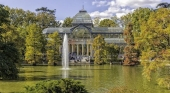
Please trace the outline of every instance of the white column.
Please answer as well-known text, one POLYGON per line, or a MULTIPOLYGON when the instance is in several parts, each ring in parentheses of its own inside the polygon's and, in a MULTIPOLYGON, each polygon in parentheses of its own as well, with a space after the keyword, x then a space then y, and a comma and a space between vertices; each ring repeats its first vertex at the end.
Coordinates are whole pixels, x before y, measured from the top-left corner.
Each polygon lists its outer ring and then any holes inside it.
POLYGON ((87 56, 89 56, 89 44, 87 44, 87 56))
POLYGON ((79 44, 77 44, 77 55, 79 55, 79 44))
POLYGON ((82 43, 82 57, 84 54, 84 45, 82 43))
MULTIPOLYGON (((71 44, 68 44, 68 48, 70 50, 68 50, 70 54, 71 50, 70 51, 71 44)), ((63 52, 62 49, 61 51, 63 52)), ((63 49, 63 46, 62 47, 63 49)))
POLYGON ((92 52, 92 44, 90 44, 90 54, 91 58, 93 53, 92 52))
POLYGON ((71 50, 72 54, 74 51, 74 47, 72 43, 72 52, 71 50))

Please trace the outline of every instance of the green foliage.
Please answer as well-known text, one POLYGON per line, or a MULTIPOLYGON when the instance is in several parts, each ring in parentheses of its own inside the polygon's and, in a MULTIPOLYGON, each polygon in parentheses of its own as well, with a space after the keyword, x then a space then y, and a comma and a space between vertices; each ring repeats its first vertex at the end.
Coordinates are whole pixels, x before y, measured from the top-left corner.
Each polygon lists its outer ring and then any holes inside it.
POLYGON ((109 54, 111 59, 110 61, 112 61, 110 62, 117 61, 118 56, 119 52, 119 47, 117 45, 113 44, 106 44, 107 57, 109 54))
POLYGON ((162 2, 164 3, 160 3, 155 7, 158 8, 170 8, 170 4, 166 2, 162 2))
POLYGON ((95 60, 94 58, 94 63, 98 64, 102 64, 106 63, 106 45, 105 47, 106 43, 104 39, 101 35, 98 35, 98 36, 94 38, 93 43, 93 48, 95 52, 94 54, 95 60))
POLYGON ((67 17, 64 21, 62 27, 72 27, 72 23, 73 19, 69 17, 67 17))
POLYGON ((138 51, 134 48, 134 38, 132 32, 133 25, 132 24, 128 24, 128 25, 125 30, 124 32, 125 40, 127 44, 124 49, 124 58, 123 65, 135 65, 139 63, 138 60, 139 55, 138 51))
POLYGON ((97 27, 99 26, 100 22, 100 17, 95 17, 93 21, 94 22, 94 26, 97 27))
POLYGON ((0 42, 0 79, 5 79, 3 80, 10 79, 17 79, 18 77, 18 71, 16 67, 15 63, 18 63, 19 62, 19 58, 18 51, 15 47, 14 44, 10 43, 4 43, 0 42))
POLYGON ((18 50, 16 49, 14 44, 10 42, 14 41, 10 39, 12 38, 10 37, 11 38, 7 38, 8 33, 10 29, 6 29, 9 28, 6 26, 9 26, 9 22, 8 18, 9 16, 9 12, 6 10, 5 10, 4 6, 0 4, 0 79, 16 79, 18 76, 18 71, 16 67, 15 63, 18 63, 19 59, 19 57, 18 50))
POLYGON ((99 27, 116 27, 117 25, 113 20, 107 19, 103 19, 105 20, 101 20, 99 24, 99 27))
MULTIPOLYGON (((159 70, 162 68, 165 68, 166 64, 169 64, 170 58, 170 46, 169 48, 170 42, 170 35, 169 37, 170 31, 170 21, 169 17, 170 13, 170 10, 165 8, 160 8, 155 11, 150 12, 150 15, 147 21, 140 25, 141 31, 135 39, 135 47, 139 49, 140 49, 141 53, 140 59, 143 66, 144 66, 143 75, 149 80, 151 80, 152 79, 151 74, 155 72, 159 72, 160 74, 159 70)), ((165 75, 161 75, 158 80, 158 82, 160 85, 164 85, 169 83, 170 82, 166 79, 170 77, 170 76, 165 75)), ((167 86, 169 86, 168 84, 167 86)))
MULTIPOLYGON (((141 50, 141 48, 137 47, 141 41, 140 40, 143 40, 143 36, 139 39, 141 32, 142 28, 143 30, 142 25, 145 24, 149 19, 150 15, 152 11, 151 9, 147 8, 139 8, 133 11, 135 12, 131 13, 130 13, 122 17, 121 18, 123 22, 126 27, 124 31, 124 34, 125 40, 127 44, 127 45, 124 49, 124 55, 125 57, 124 64, 129 65, 131 65, 138 64, 139 56, 141 53, 142 48, 141 50)), ((140 47, 142 47, 145 45, 140 45, 140 47)))
POLYGON ((170 89, 170 77, 166 77, 168 78, 160 78, 157 80, 159 85, 164 87, 168 87, 166 88, 170 89))
POLYGON ((82 83, 69 79, 63 79, 59 80, 55 80, 55 81, 48 80, 38 83, 34 86, 29 86, 25 87, 26 89, 26 93, 88 93, 84 86, 82 85, 80 84, 82 83))
POLYGON ((42 33, 39 27, 35 24, 33 24, 29 25, 26 29, 28 34, 27 33, 26 42, 25 46, 26 45, 25 60, 26 60, 30 63, 36 63, 42 55, 42 52, 41 52, 43 45, 42 43, 43 37, 41 33, 42 33))
POLYGON ((51 10, 46 7, 40 7, 42 8, 37 8, 36 11, 38 12, 36 17, 37 21, 36 20, 37 24, 41 27, 41 31, 42 30, 48 27, 58 27, 62 24, 58 21, 56 21, 55 12, 56 12, 55 8, 54 10, 51 10))
POLYGON ((1 5, 0 3, 0 41, 2 41, 2 33, 5 33, 6 29, 5 31, 2 27, 3 24, 8 24, 9 22, 8 18, 9 16, 9 12, 8 11, 4 9, 4 5, 1 5))
POLYGON ((46 47, 47 49, 46 48, 47 52, 47 56, 48 64, 53 64, 58 62, 56 61, 61 61, 61 58, 59 52, 59 48, 61 44, 61 40, 59 36, 58 32, 54 32, 53 34, 50 34, 49 33, 46 47))

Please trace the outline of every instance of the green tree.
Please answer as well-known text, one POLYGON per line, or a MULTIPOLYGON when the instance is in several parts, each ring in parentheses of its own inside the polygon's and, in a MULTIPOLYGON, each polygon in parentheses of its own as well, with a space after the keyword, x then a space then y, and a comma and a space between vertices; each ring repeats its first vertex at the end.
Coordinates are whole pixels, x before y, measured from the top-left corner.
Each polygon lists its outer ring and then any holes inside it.
POLYGON ((39 27, 35 24, 31 24, 26 28, 28 35, 27 33, 26 40, 26 45, 25 43, 26 49, 25 56, 25 60, 30 63, 35 64, 39 61, 41 56, 42 56, 42 52, 41 51, 43 46, 42 41, 43 38, 42 33, 39 27))
POLYGON ((95 59, 94 60, 95 64, 100 64, 98 65, 106 63, 106 48, 105 50, 106 46, 105 47, 106 43, 104 39, 101 35, 98 35, 98 36, 94 38, 93 43, 93 48, 95 52, 94 55, 95 59))
POLYGON ((46 7, 40 7, 42 8, 38 8, 36 9, 37 13, 36 20, 37 18, 37 24, 41 27, 41 31, 42 30, 48 27, 58 27, 62 24, 58 21, 56 21, 55 12, 56 12, 55 8, 54 10, 51 10, 46 7))
POLYGON ((14 43, 7 41, 3 34, 6 34, 7 30, 7 29, 4 28, 4 25, 8 25, 9 27, 9 21, 10 23, 9 19, 8 21, 9 13, 6 9, 5 11, 4 5, 1 5, 0 3, 0 79, 14 79, 18 78, 18 71, 16 67, 15 63, 18 63, 19 60, 18 51, 15 47, 14 43))
POLYGON ((120 25, 121 23, 120 17, 119 19, 117 16, 113 16, 112 18, 111 16, 111 21, 112 19, 115 23, 117 27, 122 26, 120 25))
MULTIPOLYGON (((10 25, 11 26, 7 25, 2 26, 9 31, 8 32, 2 35, 6 36, 4 37, 6 38, 4 39, 9 41, 10 38, 10 41, 15 43, 15 45, 19 52, 20 58, 22 60, 24 60, 25 48, 26 50, 25 46, 25 42, 26 36, 27 35, 26 28, 29 24, 36 23, 36 13, 28 11, 24 11, 23 9, 14 8, 10 8, 7 6, 5 6, 5 9, 9 11, 9 15, 10 25)), ((24 61, 19 61, 22 62, 24 61)))
POLYGON ((99 24, 99 27, 116 27, 117 25, 113 20, 109 19, 103 19, 105 20, 101 20, 99 24))
POLYGON ((131 17, 132 19, 131 14, 132 13, 129 13, 125 15, 120 18, 120 26, 123 27, 127 26, 129 22, 130 24, 131 21, 131 17))
POLYGON ((8 11, 4 9, 4 5, 0 4, 0 16, 1 14, 0 19, 0 40, 2 43, 2 40, 3 42, 2 33, 5 33, 5 31, 1 26, 4 24, 9 24, 10 21, 8 20, 9 16, 9 12, 8 11))
MULTIPOLYGON (((170 10, 166 8, 160 8, 155 11, 152 11, 149 18, 147 22, 142 24, 141 27, 141 32, 138 38, 135 39, 139 42, 136 42, 136 47, 141 50, 141 55, 140 59, 143 66, 144 66, 143 75, 150 80, 151 78, 151 73, 156 72, 164 72, 159 70, 167 68, 166 67, 165 65, 169 63, 170 59, 170 38, 169 33, 170 35, 170 21, 169 17, 170 13, 170 10)), ((165 84, 165 81, 168 88, 170 80, 169 74, 168 76, 167 73, 162 73, 158 80, 159 82, 159 84, 165 84)))
POLYGON ((47 52, 47 56, 48 64, 50 64, 51 65, 52 64, 54 65, 58 62, 56 61, 61 61, 61 58, 59 52, 59 48, 61 44, 61 40, 59 35, 58 32, 54 32, 54 33, 48 35, 47 46, 46 44, 47 50, 46 48, 47 52))
POLYGON ((166 2, 162 2, 164 3, 160 3, 155 7, 158 8, 170 8, 170 4, 166 2))
POLYGON ((125 54, 124 52, 124 56, 126 56, 125 61, 124 59, 124 64, 128 65, 129 64, 135 64, 139 62, 136 60, 140 59, 136 57, 139 57, 140 53, 140 49, 136 48, 135 50, 134 45, 135 47, 136 43, 138 43, 138 39, 137 39, 139 36, 141 32, 141 25, 148 21, 148 20, 150 16, 150 12, 151 14, 152 10, 148 8, 139 8, 133 11, 135 12, 131 13, 130 13, 122 17, 122 19, 124 23, 124 25, 126 25, 124 33, 125 40, 127 44, 127 45, 124 50, 125 54))
POLYGON ((69 17, 67 17, 64 21, 62 25, 62 27, 72 27, 72 23, 73 19, 69 17))
POLYGON ((110 59, 111 57, 110 62, 117 61, 118 56, 119 52, 119 47, 117 45, 113 44, 106 44, 107 55, 110 55, 110 59))
POLYGON ((93 21, 94 22, 94 26, 97 27, 99 26, 100 21, 100 17, 95 17, 93 21))

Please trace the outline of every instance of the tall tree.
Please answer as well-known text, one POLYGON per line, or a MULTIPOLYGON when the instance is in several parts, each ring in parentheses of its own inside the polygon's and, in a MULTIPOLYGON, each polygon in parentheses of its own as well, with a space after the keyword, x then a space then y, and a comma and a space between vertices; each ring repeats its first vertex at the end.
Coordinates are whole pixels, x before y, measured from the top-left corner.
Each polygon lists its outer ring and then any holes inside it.
POLYGON ((100 22, 101 17, 100 19, 100 17, 95 17, 93 21, 95 23, 93 23, 95 27, 98 27, 100 22))
POLYGON ((95 64, 100 64, 98 65, 102 64, 105 64, 106 62, 106 46, 105 48, 106 43, 104 39, 101 35, 98 35, 98 36, 94 38, 93 43, 93 48, 95 52, 94 55, 95 59, 94 60, 95 64))
POLYGON ((107 56, 110 55, 110 59, 111 57, 110 62, 117 61, 118 56, 119 52, 119 47, 117 45, 113 44, 106 44, 107 56))
POLYGON ((64 23, 63 21, 62 27, 72 27, 72 23, 73 19, 69 17, 67 17, 66 19, 65 17, 64 23))
POLYGON ((7 31, 8 30, 3 27, 7 25, 9 26, 9 21, 10 23, 9 19, 8 21, 9 13, 6 9, 5 11, 4 5, 1 5, 0 3, 0 78, 3 79, 16 79, 18 76, 18 71, 15 64, 16 62, 17 64, 19 60, 18 51, 15 47, 15 45, 11 42, 8 41, 8 42, 4 39, 7 38, 3 36, 4 33, 5 35, 7 31))
POLYGON ((142 24, 141 27, 141 32, 138 38, 137 39, 138 41, 135 46, 141 50, 141 57, 140 57, 142 65, 144 66, 143 75, 149 79, 149 81, 152 77, 151 78, 151 73, 155 72, 159 72, 161 75, 158 80, 158 83, 167 86, 167 87, 170 86, 169 81, 170 83, 170 77, 166 74, 168 73, 162 73, 161 69, 165 69, 166 68, 166 64, 169 64, 170 59, 170 34, 170 21, 169 17, 170 13, 170 10, 165 8, 160 8, 155 11, 152 11, 149 18, 147 22, 142 24))
POLYGON ((41 51, 43 46, 42 41, 43 38, 42 33, 40 29, 40 27, 35 24, 31 24, 26 28, 28 35, 27 33, 26 42, 25 46, 26 45, 25 60, 34 65, 36 65, 36 64, 40 59, 42 55, 42 52, 41 51))
POLYGON ((47 52, 47 57, 48 63, 49 65, 53 65, 57 64, 57 62, 61 61, 61 59, 60 54, 61 56, 59 49, 61 44, 61 40, 59 35, 58 32, 54 32, 53 34, 49 34, 48 37, 48 39, 46 47, 47 49, 46 48, 47 52))
POLYGON ((109 19, 103 19, 105 20, 101 20, 99 26, 100 27, 116 27, 117 25, 113 20, 109 19))
POLYGON ((127 24, 131 22, 131 17, 132 19, 131 15, 133 14, 129 13, 125 15, 120 18, 120 26, 125 28, 125 26, 129 25, 127 24))
POLYGON ((119 19, 117 16, 113 16, 112 18, 111 16, 111 21, 112 19, 115 23, 117 28, 118 27, 122 25, 120 25, 121 23, 120 17, 119 19))
POLYGON ((132 30, 133 26, 132 24, 128 24, 128 25, 125 30, 124 32, 125 40, 127 44, 125 48, 124 49, 124 56, 123 65, 135 65, 139 63, 138 60, 139 54, 135 48, 134 47, 135 43, 134 45, 134 38, 132 32, 133 28, 132 30))
POLYGON ((42 30, 48 27, 58 27, 62 24, 58 21, 56 21, 55 12, 56 12, 55 8, 54 10, 51 10, 46 7, 40 7, 42 8, 38 8, 35 10, 39 13, 37 13, 37 17, 36 17, 38 22, 36 23, 41 27, 41 31, 42 30))
POLYGON ((27 33, 26 30, 26 26, 30 25, 28 24, 36 23, 36 13, 28 11, 25 11, 21 9, 15 8, 10 8, 7 6, 5 6, 5 9, 9 11, 9 14, 10 26, 4 25, 3 27, 8 30, 6 34, 4 34, 5 38, 5 40, 9 40, 10 38, 10 41, 15 43, 16 48, 19 50, 19 54, 21 59, 24 60, 25 48, 25 41, 27 33))
POLYGON ((158 8, 170 8, 170 4, 166 2, 162 2, 164 3, 160 3, 155 7, 158 8))

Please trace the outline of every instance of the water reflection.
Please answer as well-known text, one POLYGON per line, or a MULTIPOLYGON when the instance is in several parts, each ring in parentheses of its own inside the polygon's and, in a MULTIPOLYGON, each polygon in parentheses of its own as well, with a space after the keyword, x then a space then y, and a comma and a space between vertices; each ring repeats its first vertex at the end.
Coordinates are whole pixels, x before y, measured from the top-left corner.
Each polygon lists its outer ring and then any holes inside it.
POLYGON ((20 78, 20 80, 14 81, 0 81, 0 92, 6 93, 9 92, 21 92, 25 91, 24 86, 28 85, 32 85, 43 80, 51 79, 52 80, 57 80, 63 78, 69 78, 73 79, 78 80, 88 89, 90 93, 107 93, 107 91, 113 88, 120 87, 126 87, 130 89, 134 89, 139 91, 139 93, 170 93, 170 91, 163 88, 157 85, 155 80, 154 79, 150 82, 145 79, 142 75, 142 67, 132 67, 116 65, 103 65, 99 66, 99 65, 94 66, 88 65, 85 65, 81 66, 70 66, 70 70, 64 70, 60 69, 63 67, 59 66, 37 66, 31 67, 33 66, 28 66, 21 68, 21 73, 19 74, 20 78))
POLYGON ((62 78, 69 78, 69 70, 62 70, 62 78))

